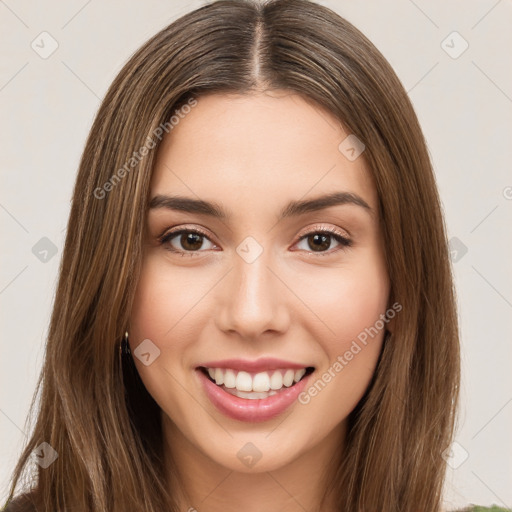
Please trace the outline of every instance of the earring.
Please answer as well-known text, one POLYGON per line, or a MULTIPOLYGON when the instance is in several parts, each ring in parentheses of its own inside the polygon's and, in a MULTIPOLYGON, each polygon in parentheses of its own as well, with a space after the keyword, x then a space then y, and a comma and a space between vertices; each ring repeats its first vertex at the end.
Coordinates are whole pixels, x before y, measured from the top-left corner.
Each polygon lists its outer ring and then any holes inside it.
POLYGON ((128 333, 126 330, 124 337, 121 342, 119 348, 119 353, 121 358, 124 354, 126 356, 131 354, 130 345, 129 347, 128 338, 128 333))

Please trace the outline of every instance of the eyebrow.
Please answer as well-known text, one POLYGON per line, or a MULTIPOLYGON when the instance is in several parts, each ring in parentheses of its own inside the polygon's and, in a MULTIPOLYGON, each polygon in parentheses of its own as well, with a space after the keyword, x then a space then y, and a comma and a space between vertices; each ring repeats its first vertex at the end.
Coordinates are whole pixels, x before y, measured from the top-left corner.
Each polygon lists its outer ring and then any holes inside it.
MULTIPOLYGON (((335 192, 329 194, 306 200, 294 200, 289 202, 281 211, 279 215, 279 220, 286 218, 320 210, 339 205, 355 205, 360 207, 373 216, 373 211, 366 201, 358 195, 350 192, 335 192)), ((233 215, 217 203, 181 196, 157 195, 150 200, 149 209, 158 209, 163 208, 191 213, 202 214, 224 220, 229 218, 233 215)))

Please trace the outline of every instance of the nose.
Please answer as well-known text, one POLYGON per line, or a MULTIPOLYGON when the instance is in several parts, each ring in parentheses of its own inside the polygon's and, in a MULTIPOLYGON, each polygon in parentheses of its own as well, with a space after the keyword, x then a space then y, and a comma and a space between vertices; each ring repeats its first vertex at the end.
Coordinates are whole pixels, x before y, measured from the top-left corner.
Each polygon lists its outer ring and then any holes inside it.
POLYGON ((218 296, 216 320, 217 327, 224 332, 229 333, 237 332, 240 337, 253 340, 263 336, 267 331, 271 331, 274 335, 283 333, 287 331, 290 323, 290 314, 288 302, 291 294, 287 290, 282 278, 277 277, 277 272, 271 268, 269 259, 264 251, 252 264, 245 261, 236 254, 234 258, 234 267, 224 278, 220 288, 220 296, 218 296))

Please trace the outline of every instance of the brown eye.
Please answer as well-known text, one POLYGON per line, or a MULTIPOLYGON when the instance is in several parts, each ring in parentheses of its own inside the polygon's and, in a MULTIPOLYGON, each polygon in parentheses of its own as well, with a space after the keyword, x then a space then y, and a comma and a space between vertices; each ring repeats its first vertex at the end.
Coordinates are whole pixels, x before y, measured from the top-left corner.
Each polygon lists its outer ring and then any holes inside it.
POLYGON ((312 235, 308 235, 307 239, 309 247, 314 251, 320 250, 326 250, 330 248, 331 242, 331 235, 319 234, 314 234, 312 235))
POLYGON ((333 240, 339 244, 342 248, 351 246, 352 242, 347 238, 336 231, 326 230, 321 230, 317 231, 311 232, 301 237, 300 242, 305 240, 307 246, 304 250, 322 255, 327 255, 338 251, 336 250, 329 250, 333 240))
POLYGON ((205 234, 199 231, 190 229, 181 229, 168 233, 159 239, 160 243, 168 250, 172 252, 180 253, 184 256, 185 255, 193 256, 193 253, 203 252, 199 250, 203 247, 205 239, 214 247, 212 243, 205 234))
POLYGON ((194 251, 200 249, 203 244, 202 235, 195 233, 186 233, 181 235, 179 240, 185 250, 189 250, 194 251))

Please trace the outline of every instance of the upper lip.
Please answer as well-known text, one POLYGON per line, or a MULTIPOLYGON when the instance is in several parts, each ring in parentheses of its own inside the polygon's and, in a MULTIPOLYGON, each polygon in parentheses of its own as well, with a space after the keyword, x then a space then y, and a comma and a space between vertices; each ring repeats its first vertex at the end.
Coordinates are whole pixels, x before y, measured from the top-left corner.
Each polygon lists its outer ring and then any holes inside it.
POLYGON ((197 367, 214 368, 220 368, 238 370, 250 372, 256 372, 281 369, 298 369, 307 368, 312 365, 297 363, 280 359, 272 358, 261 358, 256 360, 238 359, 229 359, 214 361, 210 361, 202 363, 197 367))

